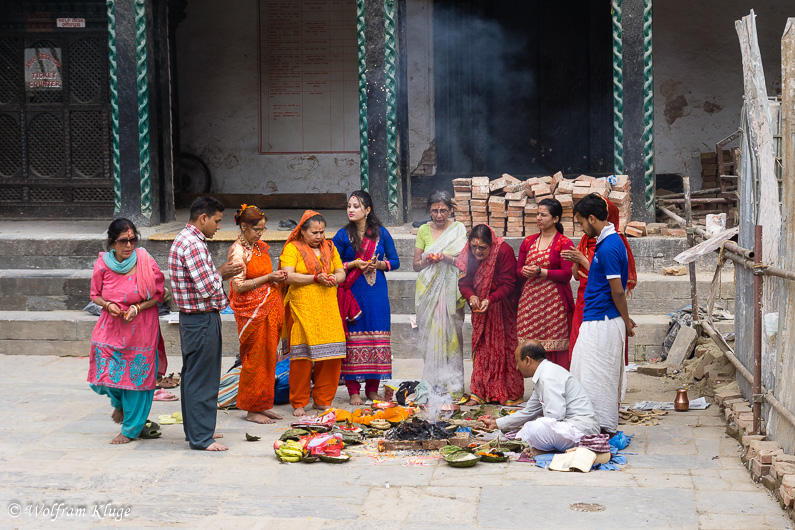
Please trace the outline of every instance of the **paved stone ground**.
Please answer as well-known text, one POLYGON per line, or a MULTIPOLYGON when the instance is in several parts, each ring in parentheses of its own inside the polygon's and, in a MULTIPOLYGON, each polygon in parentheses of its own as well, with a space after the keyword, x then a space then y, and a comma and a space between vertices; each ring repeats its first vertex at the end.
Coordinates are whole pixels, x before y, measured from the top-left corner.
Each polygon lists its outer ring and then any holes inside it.
MULTIPOLYGON (((621 471, 583 474, 550 472, 525 463, 480 464, 470 469, 456 469, 428 457, 388 457, 379 462, 364 449, 352 448, 355 458, 347 464, 278 464, 270 446, 287 423, 261 427, 244 421, 242 412, 219 413, 218 429, 231 451, 213 454, 187 450, 180 425, 163 426, 163 438, 114 447, 107 443, 119 431, 111 421, 109 400, 90 391, 85 381, 87 359, 19 355, 0 356, 5 376, 0 392, 0 528, 52 526, 52 515, 40 512, 58 502, 69 508, 87 507, 86 515, 68 519, 59 511, 54 523, 60 527, 96 525, 209 527, 214 528, 476 528, 672 528, 735 529, 792 528, 792 524, 764 487, 754 484, 740 463, 738 443, 724 434, 725 424, 717 408, 666 416, 658 427, 624 427, 626 433, 635 434, 628 463, 621 471), (584 512, 570 510, 572 503, 598 503, 604 511, 584 512), (116 522, 111 515, 99 519, 109 503, 111 509, 130 510, 116 522), (245 432, 263 436, 261 443, 245 442, 245 432)), ((659 390, 643 391, 650 378, 630 373, 631 399, 665 399, 659 390)), ((395 360, 395 374, 401 377, 417 377, 421 372, 420 360, 395 360)), ((152 417, 179 410, 179 403, 154 402, 152 417)), ((171 356, 169 369, 178 370, 179 359, 171 356)))

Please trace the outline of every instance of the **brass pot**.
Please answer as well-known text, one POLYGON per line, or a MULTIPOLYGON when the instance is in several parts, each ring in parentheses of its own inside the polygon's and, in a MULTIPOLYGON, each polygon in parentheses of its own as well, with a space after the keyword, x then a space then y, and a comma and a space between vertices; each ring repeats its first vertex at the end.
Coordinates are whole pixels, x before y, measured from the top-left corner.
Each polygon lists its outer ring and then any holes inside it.
POLYGON ((689 401, 687 393, 687 389, 681 388, 677 390, 676 397, 674 401, 674 410, 682 412, 689 410, 689 401))

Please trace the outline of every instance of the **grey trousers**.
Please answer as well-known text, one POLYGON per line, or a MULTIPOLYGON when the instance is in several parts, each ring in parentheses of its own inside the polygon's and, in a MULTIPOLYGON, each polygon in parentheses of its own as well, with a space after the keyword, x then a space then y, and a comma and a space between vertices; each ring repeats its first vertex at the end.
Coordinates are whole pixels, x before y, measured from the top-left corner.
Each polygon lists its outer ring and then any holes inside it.
POLYGON ((191 449, 203 450, 212 444, 216 426, 217 406, 222 359, 221 317, 217 311, 208 313, 194 314, 180 313, 179 325, 183 366, 181 374, 181 404, 183 419, 183 428, 191 449))

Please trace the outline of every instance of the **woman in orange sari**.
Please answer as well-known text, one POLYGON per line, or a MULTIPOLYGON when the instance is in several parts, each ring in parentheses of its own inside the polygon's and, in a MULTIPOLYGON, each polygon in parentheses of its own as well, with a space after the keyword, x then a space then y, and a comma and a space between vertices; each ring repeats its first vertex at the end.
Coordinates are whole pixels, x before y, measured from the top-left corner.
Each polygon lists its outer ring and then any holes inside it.
POLYGON ((260 240, 267 219, 262 211, 255 206, 244 205, 235 214, 235 222, 240 227, 241 233, 228 251, 228 262, 243 264, 243 271, 230 279, 230 305, 234 312, 240 340, 240 356, 242 364, 237 399, 237 408, 247 411, 246 420, 261 424, 272 423, 282 417, 271 410, 274 404, 275 371, 277 360, 277 350, 284 314, 281 284, 287 279, 287 273, 283 271, 273 271, 272 262, 268 252, 270 246, 260 240))
MULTIPOLYGON (((571 335, 569 341, 568 361, 571 361, 572 352, 576 342, 583 319, 584 303, 584 297, 590 264, 595 252, 596 239, 584 233, 576 249, 567 250, 560 253, 564 260, 573 262, 572 275, 579 280, 579 286, 572 320, 571 335)), ((612 223, 622 239, 627 251, 629 268, 626 292, 632 291, 637 283, 637 276, 634 257, 627 239, 625 235, 619 231, 619 211, 617 206, 608 199, 604 199, 607 205, 608 213, 608 222, 612 223)), ((625 349, 625 362, 628 363, 628 345, 625 349)))
POLYGON ((285 321, 281 337, 288 342, 285 351, 289 353, 290 363, 289 383, 290 389, 290 403, 294 408, 294 416, 304 416, 311 396, 316 410, 324 410, 330 407, 335 396, 340 377, 342 360, 347 357, 346 340, 338 303, 337 286, 345 280, 345 272, 338 252, 333 243, 325 238, 326 221, 321 214, 308 210, 286 241, 280 260, 280 269, 287 272, 288 291, 284 299, 285 309, 285 321))

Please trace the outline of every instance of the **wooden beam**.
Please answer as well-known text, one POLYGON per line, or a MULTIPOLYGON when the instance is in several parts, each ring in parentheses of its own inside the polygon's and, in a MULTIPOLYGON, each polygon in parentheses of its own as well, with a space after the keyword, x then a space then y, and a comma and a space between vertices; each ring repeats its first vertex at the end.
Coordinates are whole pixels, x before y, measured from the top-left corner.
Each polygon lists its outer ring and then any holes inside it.
POLYGON ((750 144, 752 148, 752 156, 757 159, 760 198, 757 218, 755 224, 764 226, 763 255, 763 262, 769 263, 777 261, 781 227, 781 216, 778 192, 778 184, 775 174, 775 154, 772 130, 772 123, 767 94, 761 54, 759 49, 754 11, 739 21, 734 22, 739 37, 742 60, 746 112, 748 117, 750 144))
POLYGON ((175 194, 175 201, 178 208, 187 208, 198 197, 204 195, 210 195, 221 201, 225 207, 238 209, 242 203, 253 204, 264 210, 275 209, 311 209, 315 210, 346 209, 347 196, 343 193, 307 194, 272 194, 268 195, 256 194, 230 194, 220 193, 200 194, 179 192, 175 194))

